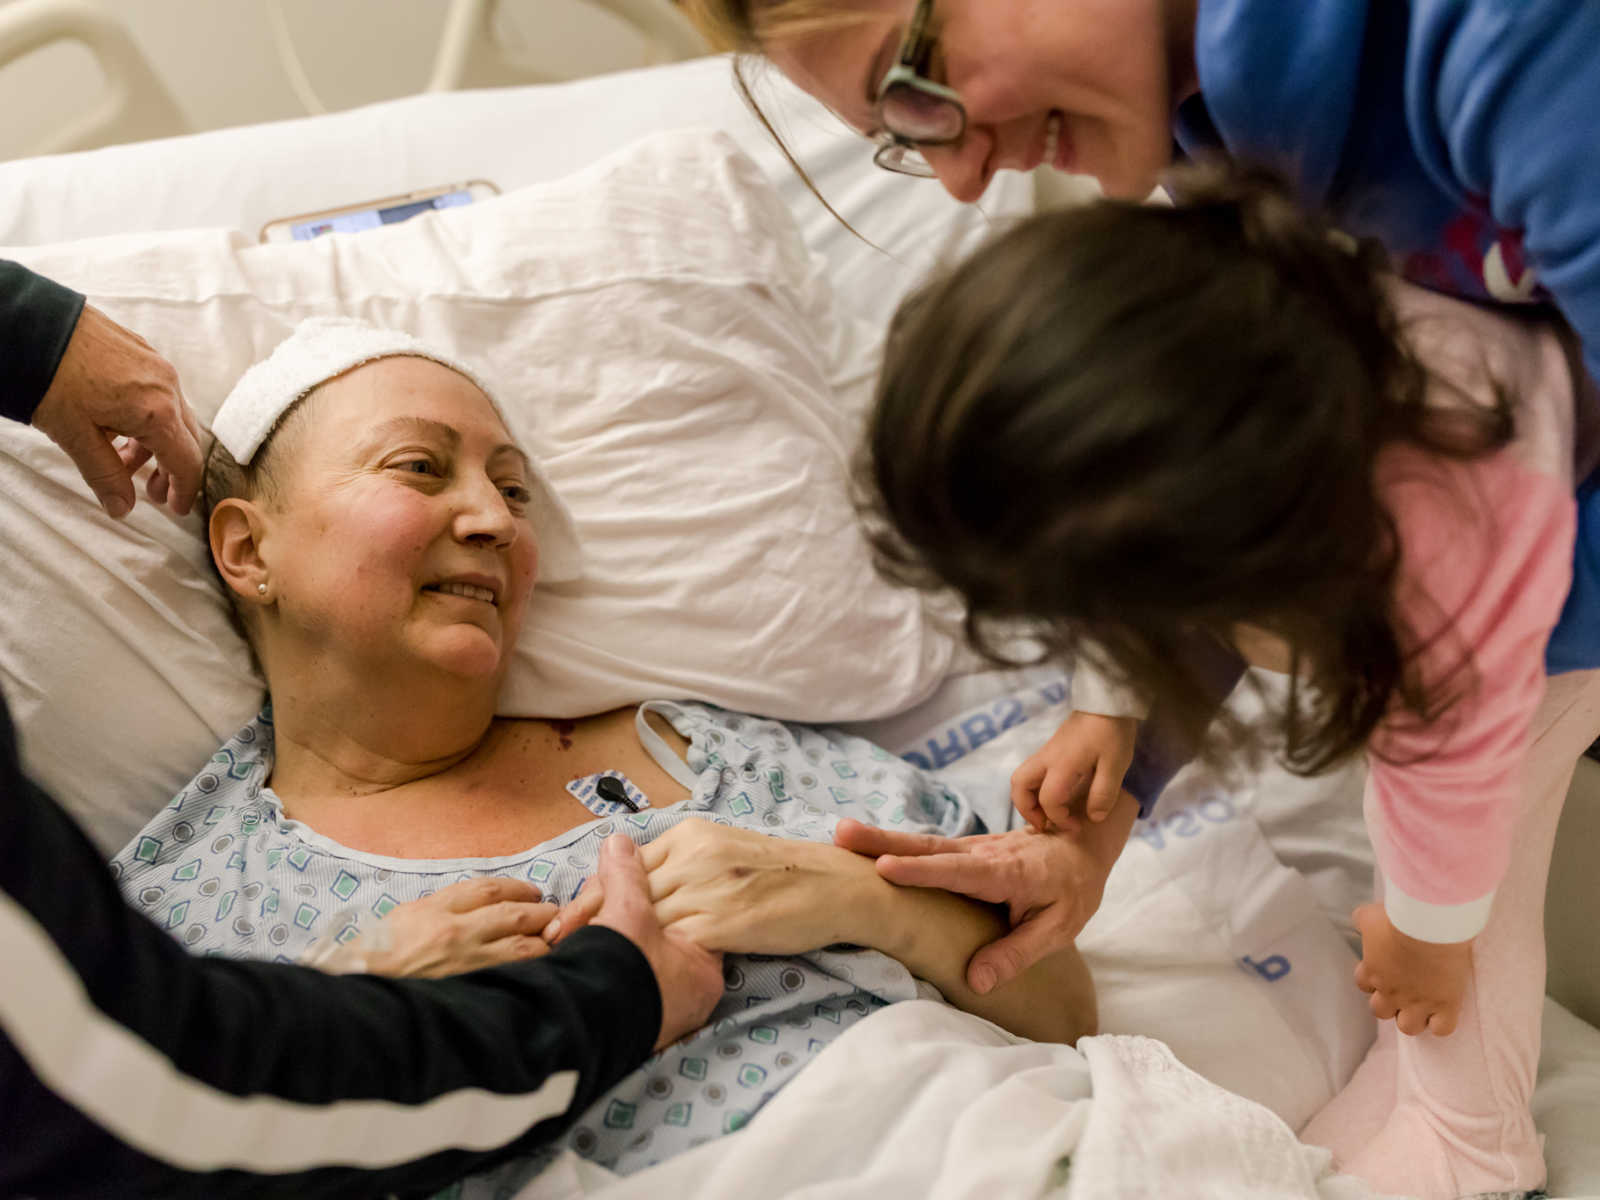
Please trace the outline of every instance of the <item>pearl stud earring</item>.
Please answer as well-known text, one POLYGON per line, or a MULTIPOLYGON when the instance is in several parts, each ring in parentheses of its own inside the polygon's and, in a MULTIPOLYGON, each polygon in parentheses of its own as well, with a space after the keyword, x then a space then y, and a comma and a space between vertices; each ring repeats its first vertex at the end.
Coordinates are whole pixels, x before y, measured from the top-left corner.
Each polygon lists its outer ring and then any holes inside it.
POLYGON ((258 584, 258 592, 261 596, 265 596, 267 594, 268 588, 264 582, 258 584))

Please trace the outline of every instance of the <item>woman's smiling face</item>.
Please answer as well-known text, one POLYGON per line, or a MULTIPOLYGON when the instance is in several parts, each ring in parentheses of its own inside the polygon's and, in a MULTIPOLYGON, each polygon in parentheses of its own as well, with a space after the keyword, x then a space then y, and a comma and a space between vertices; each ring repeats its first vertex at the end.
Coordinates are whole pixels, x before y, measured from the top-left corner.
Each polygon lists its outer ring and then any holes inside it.
MULTIPOLYGON (((1171 156, 1173 114, 1178 101, 1194 89, 1192 43, 1195 0, 933 0, 932 27, 937 37, 928 76, 959 92, 967 113, 966 135, 954 145, 922 148, 949 193, 963 201, 976 201, 998 169, 1030 170, 1046 161, 1068 172, 1095 175, 1108 194, 1142 200, 1171 156)), ((842 6, 838 28, 772 41, 763 49, 784 73, 864 135, 876 134, 875 97, 878 85, 891 65, 914 6, 913 0, 855 0, 842 6)))
POLYGON ((268 520, 262 555, 270 561, 280 634, 351 663, 420 662, 452 675, 498 681, 509 660, 537 571, 538 549, 526 508, 530 481, 526 460, 488 399, 471 381, 445 366, 415 357, 393 357, 366 364, 320 387, 307 401, 309 422, 296 439, 297 452, 268 520))

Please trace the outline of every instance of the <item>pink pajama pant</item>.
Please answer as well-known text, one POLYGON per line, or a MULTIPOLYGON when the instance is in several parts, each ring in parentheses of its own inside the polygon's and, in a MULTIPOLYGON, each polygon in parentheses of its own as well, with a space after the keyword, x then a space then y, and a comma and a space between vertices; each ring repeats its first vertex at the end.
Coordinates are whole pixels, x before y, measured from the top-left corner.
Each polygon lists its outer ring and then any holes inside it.
POLYGON ((1600 670, 1553 676, 1535 719, 1524 792, 1526 807, 1514 838, 1508 873, 1495 898, 1488 925, 1474 942, 1472 973, 1458 1029, 1449 1037, 1399 1035, 1393 1021, 1380 1021, 1377 1040, 1347 1086, 1301 1131, 1302 1140, 1333 1150, 1336 1168, 1362 1178, 1380 1192, 1437 1200, 1536 1189, 1546 1181, 1542 1147, 1529 1110, 1538 1064, 1545 978, 1544 897, 1556 828, 1577 759, 1600 730, 1600 670))

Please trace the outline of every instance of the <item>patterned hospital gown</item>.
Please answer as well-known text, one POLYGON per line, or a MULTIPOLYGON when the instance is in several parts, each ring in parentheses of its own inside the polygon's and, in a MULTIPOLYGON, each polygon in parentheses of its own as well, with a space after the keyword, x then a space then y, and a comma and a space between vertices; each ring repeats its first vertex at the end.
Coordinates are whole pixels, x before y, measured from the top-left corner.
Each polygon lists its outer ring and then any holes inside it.
MULTIPOLYGON (((193 951, 238 958, 296 961, 324 938, 349 941, 397 906, 463 879, 491 874, 526 877, 556 904, 568 901, 596 866, 600 841, 616 829, 644 844, 690 816, 798 839, 829 842, 838 819, 846 816, 894 828, 956 835, 983 831, 967 801, 930 775, 867 741, 838 732, 742 716, 705 705, 652 703, 690 743, 686 761, 695 781, 691 798, 669 807, 601 817, 517 855, 481 859, 413 860, 374 855, 343 847, 285 816, 270 786, 273 740, 270 706, 224 745, 194 780, 113 860, 125 896, 193 951)), ((725 960, 726 991, 706 1028, 649 1060, 582 1114, 559 1144, 618 1172, 630 1173, 742 1125, 811 1058, 869 1010, 917 995, 917 985, 899 963, 874 951, 836 948, 796 957, 728 955, 725 960)), ((511 1196, 553 1152, 468 1180, 445 1194, 467 1198, 511 1196)))

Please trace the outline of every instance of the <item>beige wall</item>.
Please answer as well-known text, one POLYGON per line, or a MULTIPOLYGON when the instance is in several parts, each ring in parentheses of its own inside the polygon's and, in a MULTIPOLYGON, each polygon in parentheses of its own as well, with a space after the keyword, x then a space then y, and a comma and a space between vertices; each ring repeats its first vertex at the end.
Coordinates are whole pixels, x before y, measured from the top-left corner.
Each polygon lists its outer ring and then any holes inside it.
POLYGON ((1600 763, 1586 757, 1578 762, 1555 844, 1546 917, 1547 942, 1549 953, 1549 993, 1577 1015, 1600 1027, 1600 939, 1596 933, 1596 923, 1600 918, 1600 884, 1594 862, 1595 847, 1600 846, 1600 763))
MULTIPOLYGON (((192 128, 203 129, 303 115, 277 52, 265 0, 98 0, 100 6, 120 19, 164 83, 192 128)), ((428 78, 449 0, 283 0, 283 9, 305 70, 327 108, 336 109, 419 92, 428 78)), ((574 0, 498 0, 494 18, 499 43, 532 72, 571 76, 642 64, 647 54, 643 41, 613 18, 574 0)), ((89 54, 79 43, 60 43, 0 68, 0 110, 8 115, 0 130, 0 159, 21 155, 58 115, 91 102, 102 82, 89 54)), ((2 10, 18 0, 0 0, 2 10)))

